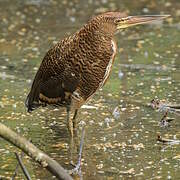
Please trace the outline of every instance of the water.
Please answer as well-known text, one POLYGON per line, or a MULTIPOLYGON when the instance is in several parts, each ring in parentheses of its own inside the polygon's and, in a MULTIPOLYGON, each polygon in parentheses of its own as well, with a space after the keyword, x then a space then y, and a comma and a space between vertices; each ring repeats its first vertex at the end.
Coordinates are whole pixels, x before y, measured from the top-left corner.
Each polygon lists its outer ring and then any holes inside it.
MULTIPOLYGON (((48 49, 59 40, 80 28, 92 15, 109 10, 125 11, 132 15, 141 14, 171 14, 171 18, 163 22, 159 22, 149 25, 130 28, 116 35, 119 52, 117 56, 111 77, 105 86, 87 103, 97 109, 90 109, 84 108, 80 110, 78 118, 79 122, 79 139, 80 137, 82 124, 86 122, 86 131, 83 155, 82 171, 84 179, 180 179, 179 163, 180 145, 164 145, 156 141, 158 132, 163 137, 171 139, 180 139, 180 125, 178 116, 170 114, 175 120, 171 122, 170 127, 162 128, 158 123, 163 115, 146 105, 155 97, 180 104, 180 63, 179 59, 180 53, 180 26, 179 22, 180 16, 180 4, 178 0, 158 1, 138 0, 140 1, 91 1, 82 1, 32 0, 18 1, 0 0, 0 15, 1 19, 0 26, 0 121, 29 139, 38 147, 55 159, 65 168, 71 169, 69 154, 69 137, 66 126, 64 109, 58 111, 39 109, 30 114, 26 113, 24 102, 33 78, 42 59, 48 49)), ((0 176, 4 179, 10 179, 17 163, 13 152, 18 150, 0 138, 0 176)), ((33 179, 52 179, 51 175, 25 156, 24 162, 33 179)), ((25 178, 19 169, 17 179, 25 178)))

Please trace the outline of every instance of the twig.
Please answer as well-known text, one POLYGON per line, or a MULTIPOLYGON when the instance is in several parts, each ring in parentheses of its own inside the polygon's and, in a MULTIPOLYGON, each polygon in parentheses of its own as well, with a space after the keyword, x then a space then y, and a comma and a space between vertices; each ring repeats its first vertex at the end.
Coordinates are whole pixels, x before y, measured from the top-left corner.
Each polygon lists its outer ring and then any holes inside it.
MULTIPOLYGON (((11 180, 14 180, 17 174, 18 169, 19 167, 19 163, 17 163, 14 173, 11 180)), ((23 157, 23 153, 21 153, 21 159, 23 157)))
POLYGON ((159 124, 161 127, 165 127, 169 126, 169 122, 170 122, 175 119, 171 119, 173 118, 167 119, 167 117, 168 113, 172 113, 177 115, 180 116, 180 105, 168 103, 166 102, 164 102, 158 99, 153 99, 151 102, 151 107, 154 109, 159 111, 160 112, 164 112, 164 114, 159 123, 159 124))
POLYGON ((19 163, 22 170, 27 180, 31 180, 31 178, 28 171, 27 170, 24 164, 23 163, 21 158, 18 154, 18 153, 15 152, 15 155, 18 161, 18 163, 19 163))
POLYGON ((172 145, 176 144, 180 144, 180 140, 176 140, 164 138, 159 135, 157 137, 157 141, 167 144, 171 144, 172 145))
POLYGON ((72 180, 72 178, 61 165, 51 158, 46 154, 24 138, 25 137, 22 137, 7 127, 1 123, 0 124, 0 137, 1 137, 8 141, 20 149, 26 154, 31 157, 34 161, 38 162, 41 166, 47 169, 48 171, 59 179, 68 180, 72 180))
POLYGON ((159 123, 159 124, 161 127, 165 127, 169 126, 169 122, 173 120, 172 119, 168 120, 167 118, 168 112, 167 110, 161 119, 159 123))
POLYGON ((12 180, 14 180, 17 174, 18 169, 19 167, 19 163, 17 163, 14 173, 11 179, 12 180))
POLYGON ((180 116, 180 105, 176 104, 167 103, 162 101, 158 99, 153 99, 151 102, 151 107, 154 109, 156 109, 161 112, 166 112, 173 113, 179 116, 180 116))

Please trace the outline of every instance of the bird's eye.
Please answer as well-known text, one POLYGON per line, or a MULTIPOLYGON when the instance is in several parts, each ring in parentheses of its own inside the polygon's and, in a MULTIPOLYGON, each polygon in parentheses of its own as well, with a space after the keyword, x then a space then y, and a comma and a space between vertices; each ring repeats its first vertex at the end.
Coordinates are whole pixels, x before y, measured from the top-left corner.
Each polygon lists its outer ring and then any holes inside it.
POLYGON ((122 23, 128 20, 129 18, 130 17, 127 17, 123 18, 117 19, 116 18, 115 23, 122 23))
POLYGON ((124 19, 116 19, 115 22, 116 23, 124 22, 124 19))

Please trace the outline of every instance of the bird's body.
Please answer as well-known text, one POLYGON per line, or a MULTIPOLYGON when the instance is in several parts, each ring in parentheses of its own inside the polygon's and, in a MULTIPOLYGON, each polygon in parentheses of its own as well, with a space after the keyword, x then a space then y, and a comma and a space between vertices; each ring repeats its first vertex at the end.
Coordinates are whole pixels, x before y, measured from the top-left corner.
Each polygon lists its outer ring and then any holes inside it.
POLYGON ((117 50, 115 41, 113 39, 113 32, 108 34, 103 33, 97 28, 92 25, 96 23, 93 18, 90 23, 86 25, 73 35, 66 38, 58 43, 52 48, 47 52, 37 73, 34 80, 31 91, 28 98, 28 107, 30 112, 33 108, 43 103, 55 105, 65 106, 70 105, 72 109, 77 109, 81 107, 98 89, 104 85, 109 76, 115 56, 117 50))
POLYGON ((52 48, 46 54, 34 79, 31 89, 26 101, 26 105, 29 112, 42 105, 50 104, 53 105, 66 107, 68 111, 73 109, 75 110, 79 109, 82 105, 90 99, 96 91, 104 85, 110 74, 117 50, 116 44, 113 38, 118 29, 128 27, 124 22, 128 22, 130 26, 136 24, 140 24, 157 19, 164 18, 161 16, 147 16, 145 21, 145 17, 127 16, 118 12, 109 12, 97 16, 93 18, 77 32, 59 42, 52 48))

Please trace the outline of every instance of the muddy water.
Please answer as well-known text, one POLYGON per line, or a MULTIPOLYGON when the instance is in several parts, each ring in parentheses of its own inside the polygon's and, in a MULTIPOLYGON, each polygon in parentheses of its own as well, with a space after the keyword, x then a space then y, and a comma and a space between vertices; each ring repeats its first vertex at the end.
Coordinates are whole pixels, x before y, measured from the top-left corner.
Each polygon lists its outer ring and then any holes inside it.
MULTIPOLYGON (((87 104, 94 109, 85 107, 80 110, 78 118, 79 124, 79 139, 82 125, 86 123, 86 131, 82 165, 83 179, 180 179, 180 145, 167 145, 157 142, 157 134, 170 139, 180 139, 180 127, 179 116, 172 114, 168 115, 173 119, 169 127, 160 127, 158 122, 162 118, 163 114, 155 111, 147 104, 155 97, 180 104, 180 63, 179 59, 180 53, 180 11, 180 0, 156 1, 141 0, 137 1, 105 1, 86 1, 30 0, 20 1, 0 0, 0 7, 0 121, 29 139, 38 147, 46 152, 60 163, 64 168, 71 169, 69 153, 69 136, 66 129, 65 110, 39 109, 30 114, 26 113, 24 102, 34 76, 45 53, 54 43, 78 29, 94 14, 110 10, 125 11, 131 15, 140 14, 169 14, 173 16, 164 22, 159 22, 144 26, 135 27, 119 33, 116 37, 119 52, 116 58, 111 77, 103 89, 96 93, 93 99, 87 104)), ((7 180, 12 177, 17 162, 13 153, 18 150, 0 138, 0 177, 7 180)), ((24 162, 33 179, 54 179, 47 171, 42 169, 25 156, 24 162)), ((17 179, 25 178, 19 169, 17 179)))

